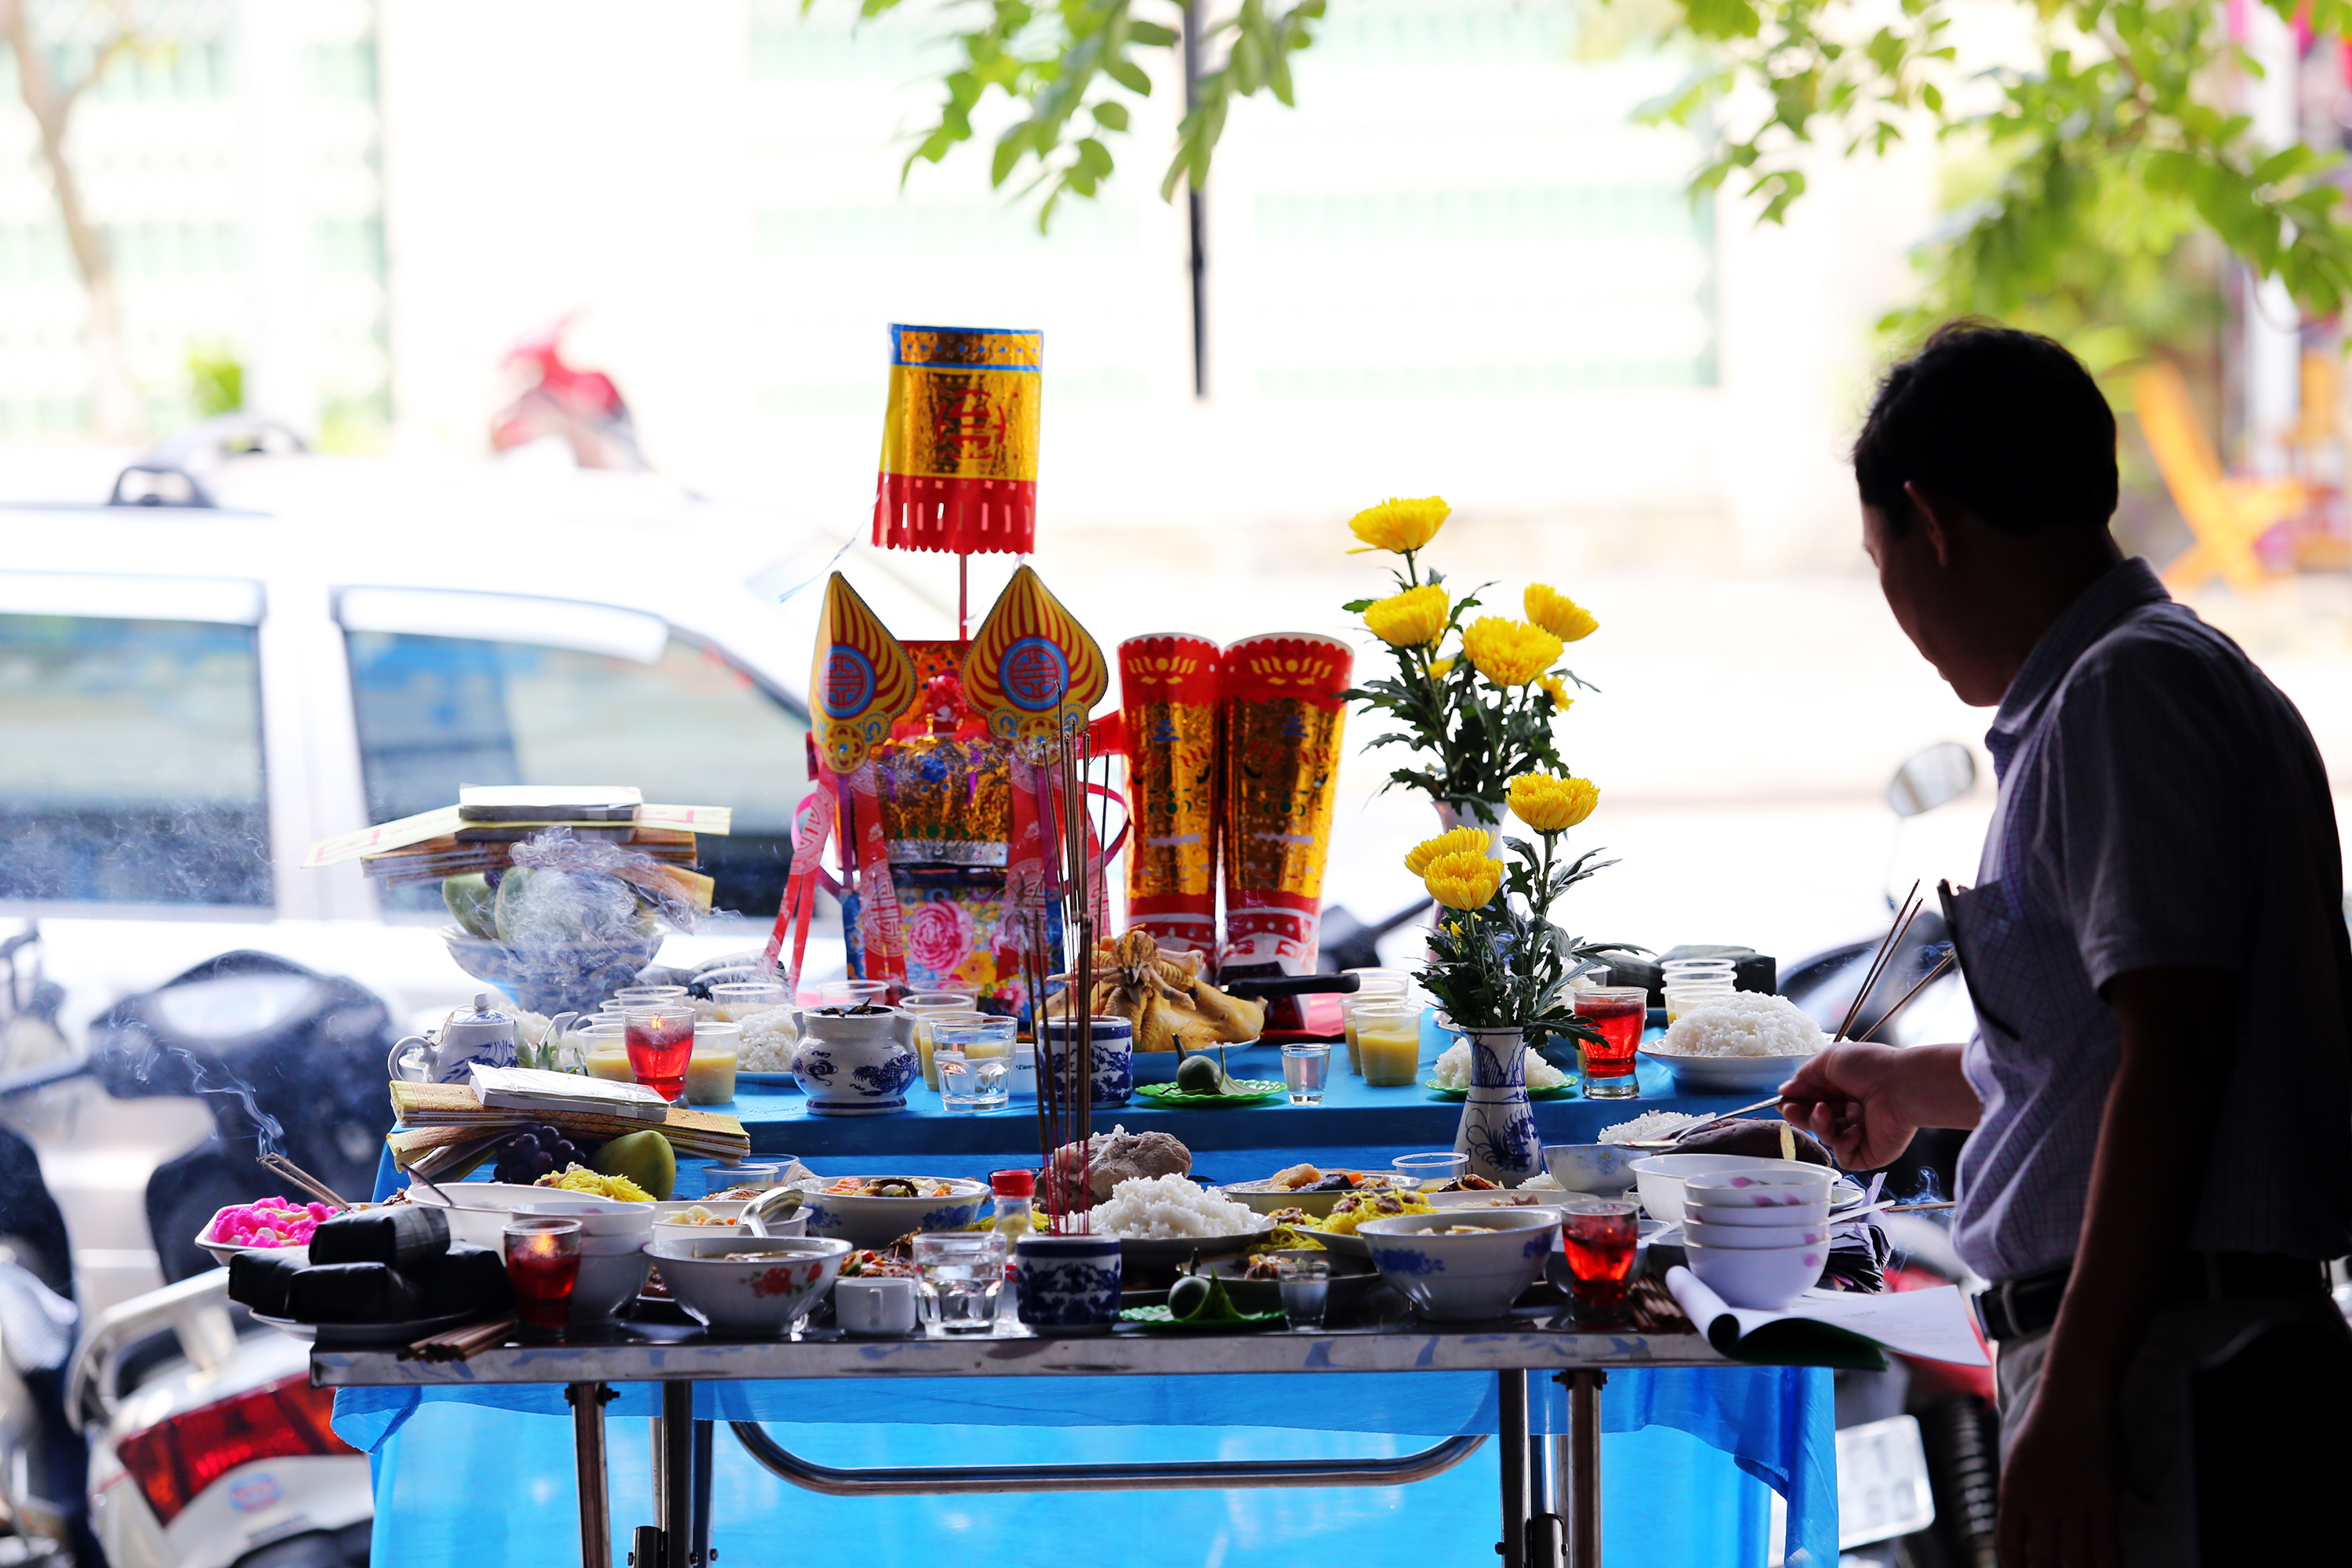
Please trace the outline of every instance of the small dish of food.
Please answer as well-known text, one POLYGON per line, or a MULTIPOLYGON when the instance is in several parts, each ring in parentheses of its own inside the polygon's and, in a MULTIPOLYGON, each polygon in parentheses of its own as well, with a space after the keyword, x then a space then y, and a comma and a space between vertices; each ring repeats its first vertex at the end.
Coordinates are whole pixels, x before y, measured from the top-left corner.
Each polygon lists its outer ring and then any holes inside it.
POLYGON ((1223 1184, 1214 1191, 1264 1215, 1281 1208, 1296 1208, 1314 1215, 1328 1215, 1344 1196, 1361 1192, 1390 1190, 1401 1184, 1394 1173, 1339 1168, 1324 1169, 1307 1163, 1286 1168, 1265 1179, 1223 1184))

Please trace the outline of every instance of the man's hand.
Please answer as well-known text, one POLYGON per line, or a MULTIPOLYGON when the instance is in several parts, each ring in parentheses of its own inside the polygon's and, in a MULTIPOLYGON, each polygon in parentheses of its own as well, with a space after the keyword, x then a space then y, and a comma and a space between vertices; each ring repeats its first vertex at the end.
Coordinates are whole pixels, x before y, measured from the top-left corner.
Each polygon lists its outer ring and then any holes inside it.
POLYGON ((2051 1396, 2045 1384, 2001 1465, 1997 1536, 2001 1568, 2117 1568, 2121 1562, 2116 1538, 2120 1439, 2112 1397, 2051 1396))
POLYGON ((1783 1119, 1820 1138, 1848 1169, 1874 1169, 1899 1158, 1920 1126, 1972 1127, 1980 1114, 1980 1106, 1960 1070, 1958 1045, 1901 1048, 1866 1042, 1844 1042, 1832 1046, 1806 1063, 1780 1089, 1783 1119))

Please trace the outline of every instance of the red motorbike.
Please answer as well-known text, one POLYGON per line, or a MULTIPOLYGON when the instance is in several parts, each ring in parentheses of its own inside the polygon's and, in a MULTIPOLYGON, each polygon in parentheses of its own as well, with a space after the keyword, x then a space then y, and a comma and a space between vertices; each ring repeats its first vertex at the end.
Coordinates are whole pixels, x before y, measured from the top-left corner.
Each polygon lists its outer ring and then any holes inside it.
POLYGON ((505 356, 501 366, 518 388, 516 395, 492 420, 490 437, 494 450, 505 452, 552 436, 564 440, 580 468, 642 471, 647 468, 628 408, 613 380, 600 371, 580 369, 564 361, 562 341, 581 314, 573 311, 518 342, 505 356))

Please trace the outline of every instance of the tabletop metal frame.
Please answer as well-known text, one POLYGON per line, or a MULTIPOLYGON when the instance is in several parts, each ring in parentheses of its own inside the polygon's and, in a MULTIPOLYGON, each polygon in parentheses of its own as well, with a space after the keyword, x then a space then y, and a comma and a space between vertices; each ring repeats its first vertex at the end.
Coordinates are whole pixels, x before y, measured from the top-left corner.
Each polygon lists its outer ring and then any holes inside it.
MULTIPOLYGON (((614 1383, 657 1383, 661 1400, 651 1435, 655 1522, 632 1531, 632 1568, 712 1568, 709 1502, 713 1423, 693 1418, 694 1383, 784 1379, 1006 1376, 1208 1375, 1294 1373, 1487 1371, 1498 1378, 1502 1568, 1600 1568, 1599 1392, 1608 1369, 1727 1364, 1697 1335, 1584 1334, 1519 1326, 1465 1331, 1414 1327, 1215 1336, 1045 1337, 1006 1322, 993 1335, 861 1342, 824 1333, 770 1342, 646 1341, 497 1347, 459 1363, 403 1360, 392 1350, 318 1350, 312 1355, 312 1382, 323 1386, 562 1385, 572 1411, 583 1568, 613 1568, 603 1410, 614 1383), (1530 1373, 1550 1374, 1569 1389, 1570 1432, 1537 1438, 1529 1431, 1530 1373)), ((1464 1435, 1406 1456, 1339 1459, 841 1469, 814 1463, 787 1451, 756 1423, 730 1423, 752 1459, 797 1486, 835 1495, 1406 1484, 1453 1468, 1483 1445, 1483 1435, 1464 1435)))

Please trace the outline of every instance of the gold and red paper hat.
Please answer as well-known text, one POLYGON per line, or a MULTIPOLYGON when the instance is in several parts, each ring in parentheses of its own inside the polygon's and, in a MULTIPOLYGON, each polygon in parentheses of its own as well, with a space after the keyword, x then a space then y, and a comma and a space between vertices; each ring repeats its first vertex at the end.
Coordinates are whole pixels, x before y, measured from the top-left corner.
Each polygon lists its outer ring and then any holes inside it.
POLYGON ((1130 814, 1134 824, 1128 852, 1127 889, 1129 921, 1152 932, 1163 948, 1215 955, 1220 777, 1219 712, 1222 651, 1214 641, 1188 634, 1168 632, 1129 638, 1118 647, 1130 814))
POLYGON ((888 398, 872 539, 880 547, 960 553, 1028 553, 1034 549, 1042 373, 1042 333, 1034 331, 949 328, 892 324, 888 398))

